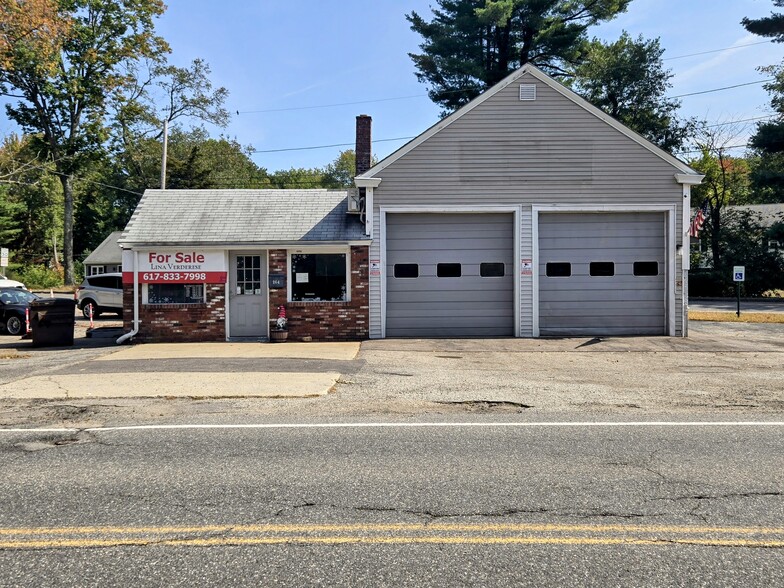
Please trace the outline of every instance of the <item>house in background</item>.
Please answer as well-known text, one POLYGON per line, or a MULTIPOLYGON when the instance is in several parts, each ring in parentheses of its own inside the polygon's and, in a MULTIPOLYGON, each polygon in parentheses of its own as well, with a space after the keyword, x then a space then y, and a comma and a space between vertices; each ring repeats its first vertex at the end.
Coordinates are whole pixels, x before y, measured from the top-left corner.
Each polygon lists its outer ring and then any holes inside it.
POLYGON ((689 206, 691 186, 701 183, 701 175, 596 108, 531 65, 526 65, 371 168, 371 120, 365 115, 357 117, 357 174, 353 190, 147 190, 122 236, 125 312, 132 337, 145 341, 267 339, 281 305, 286 307, 291 340, 338 340, 392 337, 507 337, 647 335, 686 336, 688 328, 689 206))
POLYGON ((118 272, 122 271, 122 251, 118 243, 123 231, 115 231, 110 234, 95 250, 86 257, 83 263, 84 267, 84 273, 86 276, 107 273, 118 272))

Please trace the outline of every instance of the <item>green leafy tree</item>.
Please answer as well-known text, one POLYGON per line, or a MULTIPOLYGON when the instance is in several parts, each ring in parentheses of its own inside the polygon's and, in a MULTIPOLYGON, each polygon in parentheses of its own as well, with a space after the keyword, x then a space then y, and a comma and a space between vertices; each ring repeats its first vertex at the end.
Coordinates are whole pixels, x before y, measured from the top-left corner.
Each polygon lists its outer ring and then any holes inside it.
MULTIPOLYGON (((757 156, 752 175, 753 188, 759 193, 759 200, 766 202, 784 202, 784 63, 758 68, 761 72, 773 79, 763 87, 771 94, 771 105, 777 114, 773 120, 759 123, 755 135, 751 138, 750 145, 757 156)), ((742 23, 746 29, 755 34, 770 38, 775 42, 784 42, 784 13, 772 13, 770 16, 758 19, 743 19, 742 23)), ((784 7, 784 0, 772 0, 775 7, 784 7)))
POLYGON ((727 240, 723 234, 724 225, 723 216, 724 209, 731 204, 745 204, 749 202, 749 167, 747 159, 730 156, 727 146, 732 142, 735 133, 732 128, 725 128, 719 131, 705 127, 695 140, 701 155, 690 162, 691 167, 705 175, 701 185, 692 187, 692 207, 697 208, 707 199, 709 206, 709 214, 701 237, 709 242, 712 256, 712 264, 715 269, 721 269, 726 265, 724 257, 724 244, 727 240))
POLYGON ((48 51, 37 51, 35 45, 17 44, 7 64, 0 69, 0 92, 20 100, 6 107, 9 117, 34 136, 34 140, 51 161, 62 185, 63 199, 63 253, 66 284, 74 284, 73 247, 74 217, 74 182, 77 175, 98 157, 108 136, 106 119, 107 97, 125 90, 129 83, 127 67, 142 59, 159 60, 168 50, 166 43, 155 34, 153 20, 166 9, 161 0, 130 0, 119 2, 112 0, 60 0, 58 6, 69 19, 69 24, 56 57, 52 58, 48 51))
POLYGON ((356 158, 354 149, 349 149, 340 152, 337 158, 325 167, 322 180, 324 188, 347 188, 353 186, 353 179, 356 174, 356 158))
POLYGON ((53 172, 53 164, 40 160, 40 153, 33 148, 31 138, 9 135, 0 146, 0 201, 5 203, 0 212, 0 224, 11 230, 2 244, 13 250, 15 260, 20 263, 45 263, 56 267, 61 243, 62 223, 62 192, 60 184, 53 172))
POLYGON ((552 75, 563 75, 583 59, 587 28, 625 11, 631 0, 437 0, 438 9, 433 9, 434 17, 430 22, 415 12, 405 16, 411 24, 411 29, 422 36, 421 53, 409 55, 415 64, 417 79, 430 85, 429 94, 432 100, 445 108, 445 114, 459 108, 521 66, 530 62, 552 75))
POLYGON ((664 68, 662 58, 663 52, 658 39, 646 40, 641 36, 633 40, 626 31, 618 41, 606 44, 596 38, 587 45, 587 59, 573 69, 574 77, 572 84, 574 89, 594 105, 655 144, 669 151, 678 149, 694 130, 695 122, 681 122, 676 115, 681 102, 667 98, 666 93, 671 86, 672 73, 664 68))
MULTIPOLYGON (((754 34, 771 38, 776 42, 784 42, 784 14, 780 13, 771 13, 770 16, 757 19, 743 18, 741 23, 748 31, 754 34)), ((773 5, 777 7, 784 8, 784 0, 773 0, 773 5)))
POLYGON ((315 189, 323 187, 324 178, 324 174, 323 170, 316 168, 312 169, 302 168, 292 168, 287 170, 279 170, 270 175, 271 188, 280 189, 315 189))

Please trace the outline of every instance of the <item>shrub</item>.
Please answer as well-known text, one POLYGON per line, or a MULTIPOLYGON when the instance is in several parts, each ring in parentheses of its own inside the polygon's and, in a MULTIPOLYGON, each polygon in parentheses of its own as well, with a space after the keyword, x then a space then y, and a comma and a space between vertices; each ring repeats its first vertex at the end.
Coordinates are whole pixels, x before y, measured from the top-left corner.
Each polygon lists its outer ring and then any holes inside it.
POLYGON ((17 272, 18 279, 24 283, 28 289, 44 289, 58 287, 63 285, 63 278, 61 274, 42 265, 32 265, 24 268, 17 272))

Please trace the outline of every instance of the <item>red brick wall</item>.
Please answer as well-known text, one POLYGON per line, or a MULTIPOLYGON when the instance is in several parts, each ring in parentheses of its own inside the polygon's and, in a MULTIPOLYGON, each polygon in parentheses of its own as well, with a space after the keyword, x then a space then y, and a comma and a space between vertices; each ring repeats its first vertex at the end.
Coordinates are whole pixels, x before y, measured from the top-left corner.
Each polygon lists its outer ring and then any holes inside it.
MULTIPOLYGON (((351 246, 351 302, 287 302, 287 285, 282 288, 270 290, 270 304, 269 315, 272 329, 278 314, 278 306, 285 305, 288 320, 289 340, 300 341, 309 336, 314 341, 346 341, 367 339, 369 330, 368 271, 368 246, 351 246)), ((286 281, 291 277, 287 267, 287 250, 270 250, 269 255, 269 272, 286 275, 286 281)))
MULTIPOLYGON (((141 305, 141 284, 139 289, 140 315, 141 324, 139 334, 134 337, 134 342, 154 343, 159 342, 183 342, 222 341, 226 340, 225 315, 225 284, 206 284, 206 304, 156 305, 141 305)), ((123 293, 124 319, 124 328, 127 333, 133 328, 133 285, 125 284, 123 293)))
MULTIPOLYGON (((309 337, 314 341, 346 341, 367 339, 369 327, 368 276, 368 246, 353 246, 351 250, 351 302, 287 302, 287 284, 279 289, 270 289, 269 294, 270 305, 269 316, 272 329, 278 314, 278 306, 284 305, 287 309, 289 340, 300 341, 309 337)), ((133 338, 135 342, 179 342, 222 341, 226 339, 225 284, 207 284, 206 289, 207 304, 157 305, 141 305, 141 285, 139 294, 141 326, 139 334, 133 338)), ((269 255, 269 274, 283 274, 288 281, 287 250, 270 250, 269 255)), ((124 289, 124 326, 126 333, 132 329, 133 309, 133 285, 125 284, 124 289)))

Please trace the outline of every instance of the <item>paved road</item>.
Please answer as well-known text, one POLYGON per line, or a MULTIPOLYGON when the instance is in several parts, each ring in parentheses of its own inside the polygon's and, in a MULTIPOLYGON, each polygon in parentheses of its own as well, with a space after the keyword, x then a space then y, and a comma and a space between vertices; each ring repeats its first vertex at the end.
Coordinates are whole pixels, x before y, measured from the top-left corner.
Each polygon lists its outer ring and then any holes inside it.
MULTIPOLYGON (((689 301, 689 309, 697 311, 713 311, 736 312, 737 308, 737 303, 736 299, 729 298, 721 299, 703 299, 697 298, 689 301)), ((784 299, 755 299, 753 300, 741 299, 741 313, 750 312, 784 313, 784 299)))
MULTIPOLYGON (((384 426, 314 427, 303 418, 296 427, 238 428, 182 428, 0 433, 0 586, 154 585, 159 586, 213 585, 534 586, 784 586, 784 426, 771 426, 524 426, 526 417, 506 415, 492 419, 466 414, 439 421, 469 423, 453 426, 384 426)), ((690 420, 731 420, 706 413, 690 420)), ((579 413, 562 417, 579 421, 579 413)))

